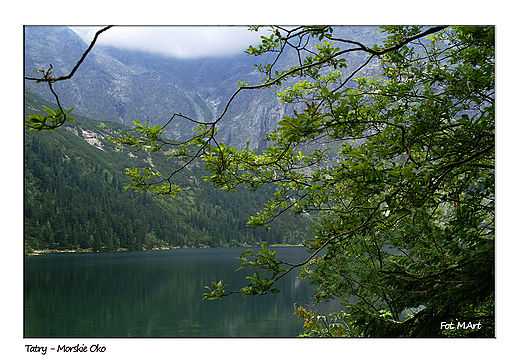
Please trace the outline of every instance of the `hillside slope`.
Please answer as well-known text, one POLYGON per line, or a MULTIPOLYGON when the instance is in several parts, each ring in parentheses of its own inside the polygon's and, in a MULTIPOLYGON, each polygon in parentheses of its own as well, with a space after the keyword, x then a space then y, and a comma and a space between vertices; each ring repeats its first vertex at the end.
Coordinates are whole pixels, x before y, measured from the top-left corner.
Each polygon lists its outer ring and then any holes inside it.
MULTIPOLYGON (((97 121, 73 114, 76 124, 69 123, 52 132, 25 131, 25 192, 24 196, 25 240, 26 254, 36 250, 84 250, 105 251, 150 249, 158 247, 176 247, 257 245, 264 241, 273 244, 285 243, 294 244, 298 243, 309 234, 306 228, 297 228, 293 216, 287 216, 273 224, 270 230, 248 228, 246 224, 250 216, 255 215, 267 199, 270 191, 264 188, 253 195, 244 189, 230 194, 217 189, 200 178, 204 170, 203 165, 198 165, 177 175, 174 183, 180 183, 185 190, 177 198, 152 196, 148 194, 140 194, 124 188, 129 183, 124 173, 126 168, 151 166, 159 170, 170 170, 172 162, 161 156, 126 150, 116 150, 107 137, 125 128, 122 124, 105 121, 97 121)), ((26 90, 25 97, 25 115, 42 113, 45 107, 57 107, 26 90)))

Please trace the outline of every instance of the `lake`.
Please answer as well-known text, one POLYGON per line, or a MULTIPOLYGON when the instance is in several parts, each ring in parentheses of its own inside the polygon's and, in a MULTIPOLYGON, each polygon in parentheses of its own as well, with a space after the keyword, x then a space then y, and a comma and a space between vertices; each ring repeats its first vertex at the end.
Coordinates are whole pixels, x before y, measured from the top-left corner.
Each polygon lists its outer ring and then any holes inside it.
MULTIPOLYGON (((302 332, 303 322, 294 316, 294 303, 303 306, 311 303, 315 289, 308 283, 297 278, 299 271, 293 271, 278 282, 276 286, 282 291, 277 294, 268 293, 262 296, 243 297, 237 294, 213 301, 203 300, 204 286, 221 279, 230 285, 226 289, 237 290, 248 283, 244 278, 255 271, 245 269, 235 272, 242 262, 236 259, 245 248, 214 248, 194 249, 107 253, 70 253, 37 255, 25 258, 24 314, 25 326, 25 337, 185 337, 295 337, 302 332)), ((295 262, 304 261, 308 255, 304 247, 276 247, 279 259, 295 262)), ((320 314, 340 310, 342 306, 336 302, 316 306, 320 314)))

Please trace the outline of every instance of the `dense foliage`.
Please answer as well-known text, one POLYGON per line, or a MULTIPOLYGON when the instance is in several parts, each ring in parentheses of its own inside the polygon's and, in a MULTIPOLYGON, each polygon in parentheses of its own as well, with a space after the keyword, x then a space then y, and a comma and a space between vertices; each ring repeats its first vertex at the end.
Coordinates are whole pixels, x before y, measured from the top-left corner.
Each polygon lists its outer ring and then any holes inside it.
MULTIPOLYGON (((281 119, 278 129, 269 136, 271 147, 262 155, 249 150, 237 151, 222 145, 204 146, 209 167, 209 180, 230 190, 243 183, 253 189, 266 183, 276 183, 277 190, 263 212, 250 221, 254 224, 267 224, 285 210, 292 209, 298 216, 319 210, 321 218, 312 240, 305 242, 311 256, 303 265, 279 262, 271 255, 254 256, 249 264, 270 272, 271 276, 262 280, 251 277, 252 292, 264 294, 287 269, 302 265, 302 275, 317 286, 315 302, 337 298, 345 303, 345 312, 328 316, 297 308, 298 314, 315 325, 307 325, 306 336, 423 337, 446 336, 494 336, 494 179, 494 27, 387 27, 382 30, 388 35, 383 45, 369 48, 357 42, 334 37, 333 28, 296 28, 285 32, 279 27, 258 48, 250 47, 251 54, 298 52, 300 63, 288 70, 276 70, 276 63, 258 67, 266 74, 265 84, 281 86, 289 77, 299 77, 301 81, 279 92, 280 102, 305 104, 300 111, 281 119), (361 68, 349 71, 347 59, 341 57, 350 52, 366 53, 366 64, 379 61, 382 71, 379 77, 356 77, 361 68), (444 327, 442 322, 454 322, 469 326, 455 330, 444 327), (312 50, 304 49, 313 37, 323 41, 312 50), (302 146, 314 146, 312 153, 302 153, 302 146), (323 256, 315 257, 317 251, 327 251, 323 256)), ((220 298, 229 293, 221 286, 210 287, 209 298, 220 298)))

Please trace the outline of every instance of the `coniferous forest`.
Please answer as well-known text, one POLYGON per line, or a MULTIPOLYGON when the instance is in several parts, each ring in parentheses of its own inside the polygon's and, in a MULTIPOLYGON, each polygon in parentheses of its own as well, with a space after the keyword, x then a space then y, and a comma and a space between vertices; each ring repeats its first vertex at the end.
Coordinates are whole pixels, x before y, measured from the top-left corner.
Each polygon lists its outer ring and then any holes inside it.
MULTIPOLYGON (((25 253, 30 254, 34 251, 55 250, 100 251, 137 250, 156 248, 259 245, 265 242, 269 244, 296 244, 309 232, 307 228, 294 229, 293 217, 288 215, 273 223, 271 229, 247 227, 247 220, 261 210, 271 191, 267 188, 258 190, 254 195, 242 189, 232 192, 221 191, 202 179, 204 167, 201 163, 177 175, 175 181, 186 188, 177 198, 141 194, 125 187, 129 183, 124 169, 152 164, 159 169, 173 164, 164 157, 154 156, 153 162, 144 152, 114 150, 115 145, 107 140, 107 136, 114 135, 125 127, 114 123, 96 121, 75 115, 76 123, 52 132, 25 131, 25 190, 24 199, 25 253)), ((26 113, 40 112, 51 104, 28 92, 25 96, 26 113)))

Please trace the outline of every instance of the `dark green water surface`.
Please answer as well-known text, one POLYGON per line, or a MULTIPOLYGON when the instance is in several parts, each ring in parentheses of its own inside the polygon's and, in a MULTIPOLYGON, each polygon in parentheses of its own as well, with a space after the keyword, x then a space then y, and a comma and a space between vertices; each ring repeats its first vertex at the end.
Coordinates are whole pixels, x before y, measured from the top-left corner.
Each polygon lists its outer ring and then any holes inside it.
MULTIPOLYGON (((302 306, 311 303, 314 290, 308 283, 297 278, 298 272, 294 271, 277 283, 280 293, 245 298, 238 294, 214 301, 201 300, 205 285, 221 279, 230 285, 226 289, 235 290, 247 284, 244 278, 254 271, 243 269, 235 273, 241 262, 236 259, 245 248, 209 248, 205 249, 183 249, 159 251, 104 253, 73 253, 32 256, 25 258, 24 321, 25 319, 25 337, 294 337, 301 333, 303 322, 293 315, 295 302, 302 306)), ((294 262, 303 261, 308 255, 303 247, 281 247, 276 249, 279 258, 294 262)), ((336 302, 318 306, 320 314, 342 309, 336 302)))

